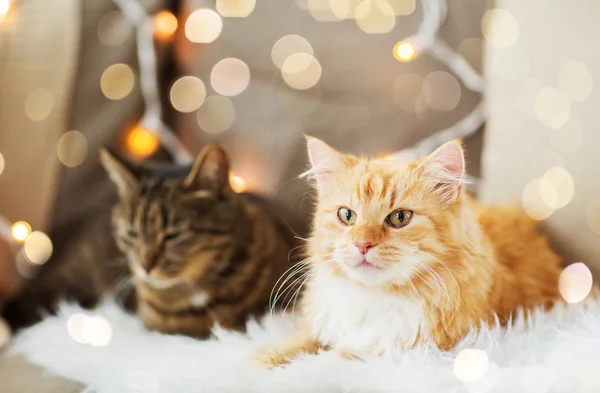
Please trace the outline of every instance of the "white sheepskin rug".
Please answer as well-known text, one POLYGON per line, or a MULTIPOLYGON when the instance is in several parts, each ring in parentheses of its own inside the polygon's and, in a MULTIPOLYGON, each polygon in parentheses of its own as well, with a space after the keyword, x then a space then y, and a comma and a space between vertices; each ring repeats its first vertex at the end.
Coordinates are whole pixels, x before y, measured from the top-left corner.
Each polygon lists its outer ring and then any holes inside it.
POLYGON ((478 334, 468 335, 453 352, 418 350, 397 352, 382 358, 355 361, 344 359, 331 352, 302 358, 285 367, 273 370, 254 369, 247 364, 248 355, 259 345, 281 339, 292 329, 290 321, 278 316, 261 324, 250 322, 247 335, 215 329, 215 339, 205 341, 147 332, 135 317, 126 314, 112 302, 105 303, 87 319, 82 315, 69 319, 73 315, 87 311, 65 304, 57 317, 51 317, 17 335, 10 351, 24 356, 51 372, 83 383, 88 387, 86 392, 105 393, 131 393, 278 392, 470 392, 535 393, 558 392, 600 392, 600 301, 588 300, 584 305, 558 306, 550 313, 534 312, 528 323, 520 317, 510 329, 484 329, 478 334), (76 342, 71 336, 82 342, 91 342, 96 346, 76 342))

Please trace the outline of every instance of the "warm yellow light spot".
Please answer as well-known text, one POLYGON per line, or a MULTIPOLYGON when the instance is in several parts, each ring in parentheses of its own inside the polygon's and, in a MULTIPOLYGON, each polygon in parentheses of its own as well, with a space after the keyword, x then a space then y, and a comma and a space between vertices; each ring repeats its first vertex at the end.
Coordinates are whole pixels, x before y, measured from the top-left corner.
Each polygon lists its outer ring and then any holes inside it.
POLYGON ((571 100, 582 102, 586 101, 592 92, 593 86, 593 77, 587 66, 583 63, 574 61, 567 61, 560 70, 558 77, 558 88, 571 100))
POLYGON ((18 221, 12 225, 11 232, 13 239, 19 242, 23 242, 31 233, 31 228, 29 224, 27 222, 23 221, 18 221))
POLYGON ((394 10, 388 2, 383 0, 365 0, 356 7, 354 17, 355 15, 356 22, 360 29, 369 34, 381 34, 390 32, 395 27, 396 15, 394 10))
POLYGON ((135 83, 135 78, 133 70, 129 65, 120 63, 109 66, 103 73, 101 77, 100 84, 101 89, 105 97, 111 100, 117 100, 122 99, 129 95, 133 88, 135 83))
POLYGON ((549 206, 546 201, 557 197, 552 192, 556 191, 538 178, 533 180, 529 183, 527 185, 523 191, 522 200, 522 204, 525 211, 531 218, 540 221, 549 217, 554 213, 555 209, 553 206, 549 206))
POLYGON ((146 158, 153 154, 160 146, 160 142, 157 136, 140 125, 138 125, 129 131, 126 137, 126 146, 129 153, 131 155, 138 158, 146 158))
POLYGON ((316 85, 321 77, 322 71, 321 65, 315 57, 310 54, 302 52, 298 52, 293 54, 286 59, 281 68, 283 78, 287 85, 298 90, 306 90, 316 85))
POLYGON ((79 166, 84 162, 88 152, 88 144, 87 139, 80 131, 70 131, 62 135, 57 144, 57 156, 64 165, 71 168, 79 166))
POLYGON ((520 30, 518 22, 508 11, 500 9, 493 9, 487 11, 484 15, 481 22, 481 26, 484 37, 487 42, 493 46, 502 48, 514 46, 518 40, 520 34, 520 30))
POLYGON ((466 383, 475 381, 484 376, 489 366, 489 359, 487 354, 484 350, 472 349, 467 348, 460 351, 455 358, 453 369, 456 378, 466 383))
POLYGON ((204 102, 206 98, 206 88, 202 80, 194 76, 183 76, 173 83, 170 92, 170 100, 173 107, 178 111, 184 113, 189 113, 198 109, 204 102))
POLYGON ((185 23, 185 35, 192 43, 210 43, 217 39, 222 30, 223 24, 221 16, 213 10, 207 9, 199 9, 190 14, 185 23))
POLYGON ((591 291, 593 283, 593 278, 590 269, 583 263, 573 263, 565 268, 562 272, 559 278, 559 290, 564 300, 570 303, 578 303, 585 299, 591 291))
POLYGON ((247 188, 247 184, 245 180, 241 177, 232 173, 231 172, 229 179, 232 188, 236 193, 240 193, 244 192, 247 188))
POLYGON ((176 31, 178 27, 178 20, 171 12, 167 11, 159 11, 154 17, 154 27, 155 37, 160 41, 168 41, 173 35, 176 31))
POLYGON ((568 171, 561 167, 553 167, 546 171, 540 179, 541 195, 545 204, 553 209, 559 209, 565 207, 571 200, 574 194, 574 181, 568 171))
MULTIPOLYGON (((320 22, 334 22, 342 19, 335 14, 332 8, 332 2, 329 0, 306 0, 306 8, 314 19, 320 22)), ((297 0, 297 4, 302 7, 297 0)))
POLYGON ((394 47, 393 54, 396 59, 402 62, 408 62, 414 58, 416 52, 413 45, 411 43, 403 41, 399 41, 394 47))
POLYGON ((274 64, 280 69, 282 68, 286 60, 292 55, 296 53, 305 53, 313 55, 313 49, 311 45, 304 37, 297 35, 287 35, 277 40, 273 47, 271 53, 271 57, 274 64))
POLYGON ((216 8, 220 15, 224 17, 241 18, 249 16, 253 11, 256 5, 256 0, 217 0, 216 4, 216 8))
POLYGON ((53 245, 49 237, 44 232, 35 231, 28 236, 25 241, 23 247, 23 252, 27 260, 34 265, 41 266, 49 260, 53 251, 53 245))
POLYGON ((25 102, 25 112, 32 121, 39 122, 45 120, 51 113, 53 109, 55 100, 54 95, 49 89, 42 87, 38 87, 31 91, 28 95, 25 102))
POLYGON ((236 115, 236 111, 234 106, 230 99, 226 97, 217 95, 214 95, 207 98, 202 106, 197 110, 197 121, 200 128, 205 132, 212 134, 218 134, 226 131, 232 127, 235 121, 236 115))
POLYGON ((10 0, 0 0, 0 22, 2 22, 10 10, 10 0))
POLYGON ((224 96, 235 96, 243 92, 248 87, 250 80, 250 70, 247 64, 241 60, 234 58, 227 58, 218 62, 213 68, 211 74, 211 85, 216 92, 224 96))

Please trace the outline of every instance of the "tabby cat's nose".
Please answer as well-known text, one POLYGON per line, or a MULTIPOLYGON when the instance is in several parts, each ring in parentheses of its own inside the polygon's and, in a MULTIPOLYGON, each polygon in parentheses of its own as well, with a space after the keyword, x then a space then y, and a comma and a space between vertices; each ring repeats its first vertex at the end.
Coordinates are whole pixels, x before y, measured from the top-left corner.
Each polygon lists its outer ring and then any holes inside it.
POLYGON ((139 259, 139 263, 142 268, 148 273, 152 270, 157 263, 158 259, 158 254, 149 252, 145 252, 140 255, 139 259))

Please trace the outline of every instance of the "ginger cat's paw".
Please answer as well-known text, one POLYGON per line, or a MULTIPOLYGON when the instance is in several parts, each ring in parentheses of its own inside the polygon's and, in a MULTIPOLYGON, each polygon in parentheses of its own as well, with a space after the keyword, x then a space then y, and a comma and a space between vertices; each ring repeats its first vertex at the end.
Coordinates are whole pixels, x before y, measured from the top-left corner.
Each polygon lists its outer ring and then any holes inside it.
POLYGON ((261 347, 254 352, 251 356, 249 360, 249 364, 258 368, 271 369, 290 363, 289 354, 279 346, 272 346, 267 346, 261 347))

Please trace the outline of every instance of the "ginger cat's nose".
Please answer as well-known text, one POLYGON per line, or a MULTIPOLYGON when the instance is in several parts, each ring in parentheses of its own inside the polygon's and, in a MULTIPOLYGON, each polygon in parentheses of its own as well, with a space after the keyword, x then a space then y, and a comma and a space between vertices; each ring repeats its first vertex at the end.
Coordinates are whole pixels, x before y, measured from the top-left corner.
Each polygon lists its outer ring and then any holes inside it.
POLYGON ((377 245, 376 244, 370 241, 354 241, 354 245, 358 248, 359 252, 364 255, 365 254, 373 247, 377 245))

